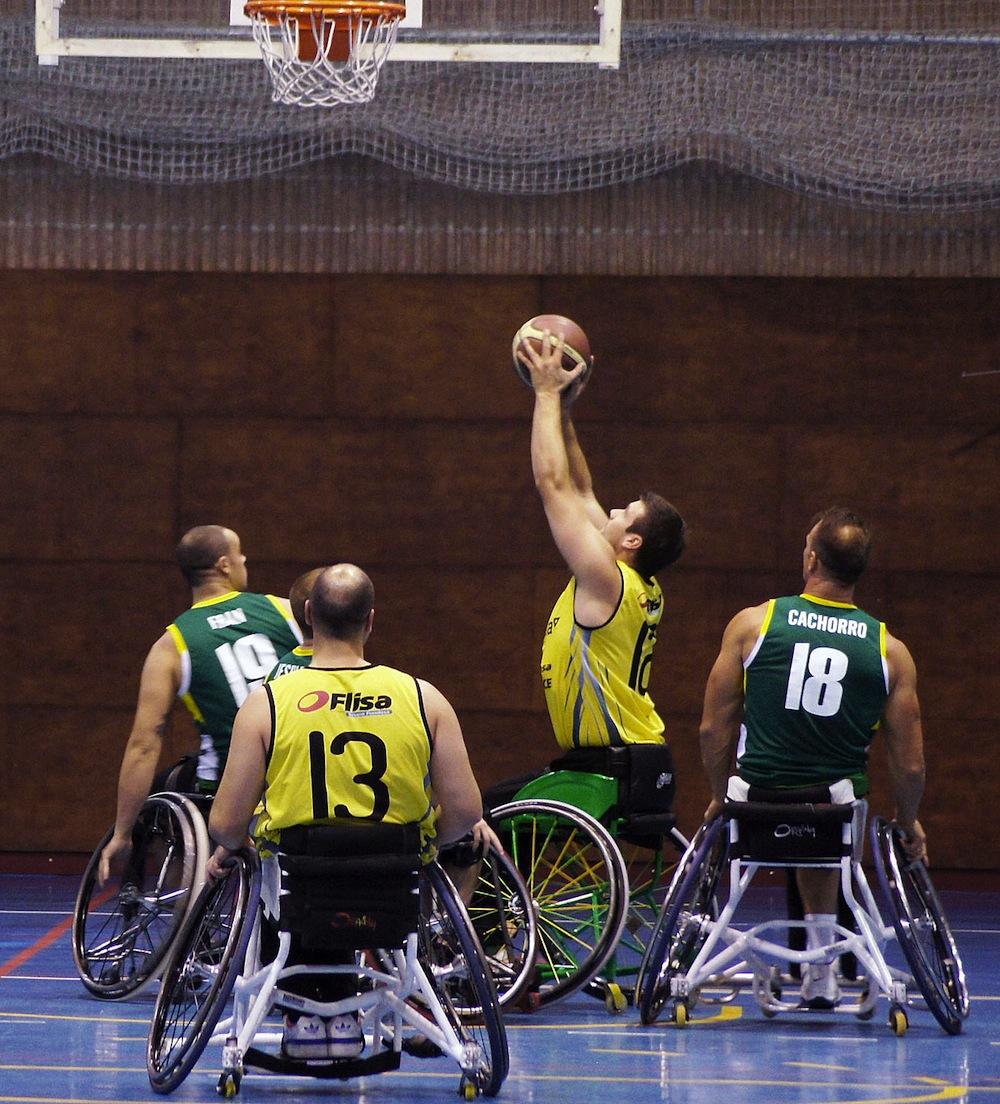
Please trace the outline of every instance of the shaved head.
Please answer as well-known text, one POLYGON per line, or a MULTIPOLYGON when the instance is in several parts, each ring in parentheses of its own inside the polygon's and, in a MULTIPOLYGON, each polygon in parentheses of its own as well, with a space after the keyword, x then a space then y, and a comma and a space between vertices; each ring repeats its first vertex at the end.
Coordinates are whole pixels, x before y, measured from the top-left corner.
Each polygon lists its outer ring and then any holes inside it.
POLYGON ((309 604, 313 629, 319 634, 343 640, 351 640, 363 633, 374 604, 374 588, 370 579, 364 571, 355 565, 344 563, 323 569, 313 583, 309 604))
POLYGON ((233 531, 218 525, 201 525, 188 530, 181 539, 176 548, 176 559, 182 573, 192 588, 202 582, 222 556, 229 555, 238 543, 238 539, 233 531))

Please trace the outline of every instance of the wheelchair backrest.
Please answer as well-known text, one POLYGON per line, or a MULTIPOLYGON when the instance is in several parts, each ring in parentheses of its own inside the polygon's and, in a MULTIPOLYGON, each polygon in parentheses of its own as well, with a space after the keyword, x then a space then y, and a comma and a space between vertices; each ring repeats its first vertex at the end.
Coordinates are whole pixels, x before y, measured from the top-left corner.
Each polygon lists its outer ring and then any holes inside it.
POLYGON ((304 948, 333 949, 391 948, 400 946, 417 927, 419 911, 418 875, 422 865, 419 826, 346 821, 335 824, 301 826, 282 830, 277 855, 281 873, 279 928, 296 934, 304 948))
MULTIPOLYGON (((767 797, 781 795, 786 799, 780 802, 772 800, 728 801, 724 804, 723 815, 730 823, 732 857, 754 861, 789 863, 831 862, 851 853, 851 823, 854 805, 812 801, 790 802, 788 791, 774 791, 763 795, 767 797)), ((762 795, 751 788, 751 798, 762 795)))

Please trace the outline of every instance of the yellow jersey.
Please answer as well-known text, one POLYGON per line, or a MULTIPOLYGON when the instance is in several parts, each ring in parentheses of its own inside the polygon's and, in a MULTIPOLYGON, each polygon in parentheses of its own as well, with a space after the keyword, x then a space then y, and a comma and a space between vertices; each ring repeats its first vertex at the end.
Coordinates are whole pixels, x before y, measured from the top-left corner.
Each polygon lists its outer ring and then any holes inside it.
POLYGON ((564 748, 614 746, 637 743, 663 743, 663 723, 648 692, 652 655, 663 606, 662 590, 655 580, 647 580, 626 563, 617 562, 622 579, 622 591, 618 606, 605 624, 590 629, 577 623, 574 614, 576 580, 572 578, 555 604, 549 618, 542 647, 541 672, 547 706, 558 744, 564 748))
POLYGON ((264 685, 271 702, 272 736, 261 809, 254 831, 259 840, 276 842, 281 828, 350 818, 375 822, 420 823, 425 859, 434 855, 435 819, 430 793, 431 735, 419 686, 414 677, 384 665, 371 666, 333 669, 303 667, 264 685))

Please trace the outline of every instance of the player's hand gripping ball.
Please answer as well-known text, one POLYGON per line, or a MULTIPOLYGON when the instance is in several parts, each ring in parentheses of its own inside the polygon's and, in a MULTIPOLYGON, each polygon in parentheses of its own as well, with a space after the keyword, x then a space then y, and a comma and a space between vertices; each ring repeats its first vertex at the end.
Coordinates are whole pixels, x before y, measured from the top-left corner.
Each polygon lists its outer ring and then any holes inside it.
POLYGON ((563 368, 571 370, 581 363, 587 366, 581 376, 584 380, 591 372, 593 361, 589 340, 581 327, 566 316, 548 314, 537 316, 524 323, 513 337, 512 348, 514 368, 522 382, 531 389, 532 385, 529 369, 518 359, 518 349, 526 339, 537 352, 541 351, 544 334, 546 330, 555 338, 561 338, 563 342, 563 368))

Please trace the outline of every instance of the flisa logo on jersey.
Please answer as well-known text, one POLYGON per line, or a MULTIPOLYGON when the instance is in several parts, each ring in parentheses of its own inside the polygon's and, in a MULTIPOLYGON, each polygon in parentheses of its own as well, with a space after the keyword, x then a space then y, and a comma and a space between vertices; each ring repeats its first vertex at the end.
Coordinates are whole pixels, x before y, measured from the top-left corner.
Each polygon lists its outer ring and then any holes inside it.
POLYGON ((364 695, 357 692, 338 692, 333 694, 320 690, 307 692, 297 703, 297 709, 304 713, 314 712, 327 706, 332 710, 343 708, 344 712, 352 715, 377 712, 382 713, 391 712, 392 702, 391 696, 383 694, 376 695, 370 694, 364 695))

